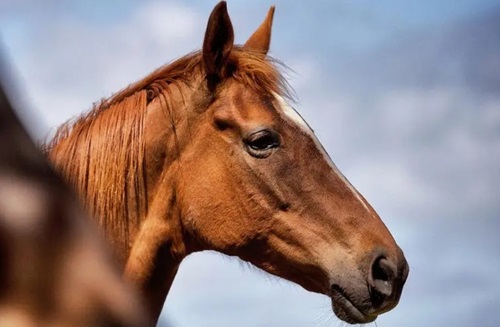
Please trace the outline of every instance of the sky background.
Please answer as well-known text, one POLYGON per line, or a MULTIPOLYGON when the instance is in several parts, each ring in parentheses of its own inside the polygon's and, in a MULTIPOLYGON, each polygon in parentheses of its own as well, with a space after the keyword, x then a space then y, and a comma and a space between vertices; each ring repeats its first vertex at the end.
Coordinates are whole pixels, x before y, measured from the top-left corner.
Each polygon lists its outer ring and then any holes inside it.
MULTIPOLYGON (((411 271, 399 307, 377 319, 377 326, 499 326, 497 313, 500 297, 500 1, 483 0, 359 1, 291 1, 277 0, 271 54, 291 67, 290 81, 298 96, 298 109, 312 127, 338 166, 376 209, 405 252, 411 271)), ((57 125, 91 107, 92 103, 117 91, 147 74, 155 68, 201 46, 207 19, 216 1, 69 1, 1 0, 0 5, 0 29, 5 49, 28 110, 22 116, 38 139, 46 138, 57 125)), ((213 253, 197 253, 182 262, 159 325, 180 327, 261 326, 341 326, 331 311, 328 299, 244 265, 237 260, 213 253)), ((228 7, 234 26, 237 43, 243 43, 263 19, 271 1, 228 1, 228 7)))

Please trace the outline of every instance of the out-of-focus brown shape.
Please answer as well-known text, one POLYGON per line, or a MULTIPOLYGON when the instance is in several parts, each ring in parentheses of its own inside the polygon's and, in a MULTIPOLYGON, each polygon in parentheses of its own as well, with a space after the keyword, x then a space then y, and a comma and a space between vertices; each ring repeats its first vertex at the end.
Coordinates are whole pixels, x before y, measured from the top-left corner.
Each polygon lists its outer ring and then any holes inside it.
POLYGON ((48 164, 19 121, 6 94, 7 81, 4 67, 0 64, 0 115, 0 327, 53 326, 142 326, 142 311, 134 294, 122 280, 117 268, 113 265, 107 250, 81 209, 72 193, 48 164))

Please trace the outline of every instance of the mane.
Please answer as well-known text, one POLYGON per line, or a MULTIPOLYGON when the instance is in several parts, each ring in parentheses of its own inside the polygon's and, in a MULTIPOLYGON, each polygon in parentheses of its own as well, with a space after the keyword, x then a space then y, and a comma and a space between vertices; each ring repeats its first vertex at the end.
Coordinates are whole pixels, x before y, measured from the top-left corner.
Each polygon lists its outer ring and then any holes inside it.
MULTIPOLYGON (((144 120, 147 104, 160 95, 165 98, 162 105, 169 105, 170 87, 185 85, 193 87, 195 82, 205 75, 201 51, 196 51, 156 70, 141 80, 131 85, 107 99, 102 100, 81 116, 67 122, 57 129, 55 136, 43 148, 56 168, 81 196, 88 211, 97 221, 117 249, 128 250, 131 232, 131 228, 136 228, 147 213, 147 192, 145 178, 145 159, 144 120)), ((281 72, 284 65, 269 56, 235 47, 230 55, 228 77, 238 81, 262 94, 277 93, 290 99, 291 91, 281 72)))

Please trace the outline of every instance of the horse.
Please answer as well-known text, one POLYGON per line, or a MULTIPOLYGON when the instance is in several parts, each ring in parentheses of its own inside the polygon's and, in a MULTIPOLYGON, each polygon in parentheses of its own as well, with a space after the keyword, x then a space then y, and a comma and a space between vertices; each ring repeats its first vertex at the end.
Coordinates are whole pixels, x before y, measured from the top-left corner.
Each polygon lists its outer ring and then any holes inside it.
POLYGON ((274 8, 270 9, 264 21, 243 45, 235 45, 233 28, 225 2, 219 2, 210 14, 201 49, 159 68, 141 80, 97 104, 87 113, 59 128, 45 149, 54 166, 80 194, 87 208, 112 244, 125 277, 139 287, 152 321, 157 320, 181 261, 190 254, 199 251, 214 250, 229 256, 236 256, 267 272, 298 284, 307 290, 331 297, 333 312, 341 319, 351 324, 371 322, 398 303, 409 269, 404 254, 376 212, 335 166, 310 127, 294 109, 292 93, 282 73, 284 65, 269 55, 274 8))
POLYGON ((9 84, 5 76, 4 67, 0 67, 2 79, 0 86, 0 313, 0 327, 28 327, 41 326, 78 327, 107 326, 136 327, 143 326, 143 315, 138 297, 129 285, 125 284, 107 248, 69 188, 51 167, 23 127, 16 114, 7 93, 9 84))

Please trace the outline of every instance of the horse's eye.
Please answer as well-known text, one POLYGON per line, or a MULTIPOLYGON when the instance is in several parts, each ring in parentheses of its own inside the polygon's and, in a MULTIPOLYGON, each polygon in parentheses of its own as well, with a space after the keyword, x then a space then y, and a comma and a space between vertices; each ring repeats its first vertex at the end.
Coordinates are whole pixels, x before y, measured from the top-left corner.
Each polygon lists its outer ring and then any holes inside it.
POLYGON ((257 158, 266 158, 272 153, 275 148, 279 147, 280 143, 279 140, 279 136, 275 133, 268 130, 261 130, 251 134, 246 138, 245 142, 248 153, 257 158))

